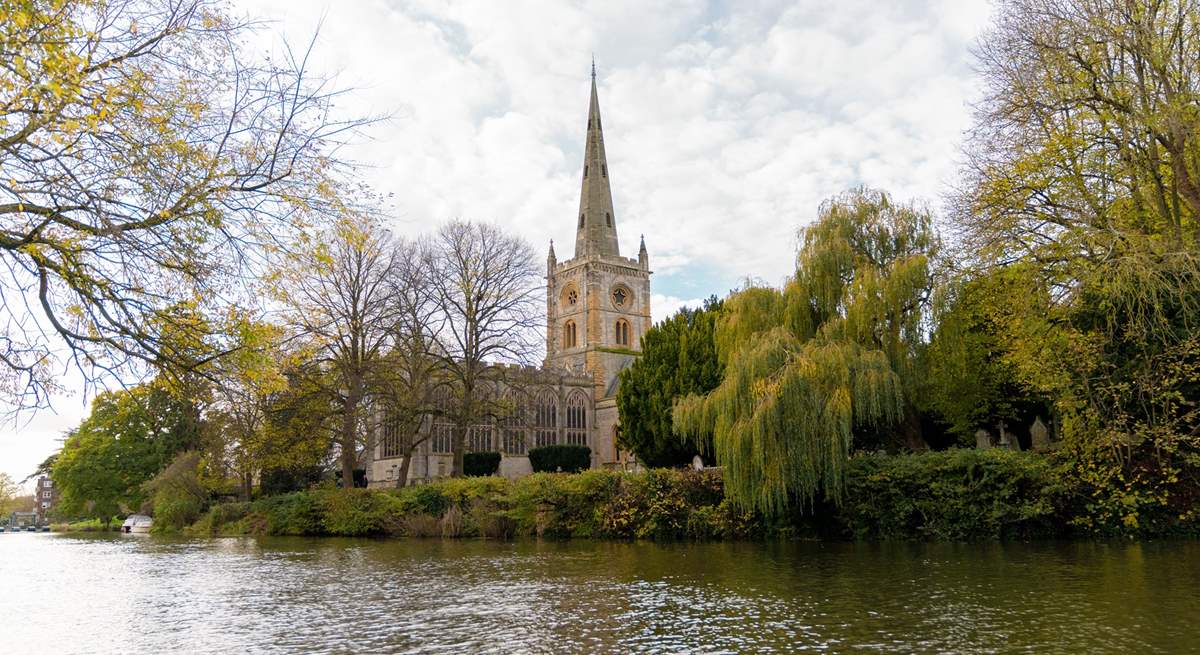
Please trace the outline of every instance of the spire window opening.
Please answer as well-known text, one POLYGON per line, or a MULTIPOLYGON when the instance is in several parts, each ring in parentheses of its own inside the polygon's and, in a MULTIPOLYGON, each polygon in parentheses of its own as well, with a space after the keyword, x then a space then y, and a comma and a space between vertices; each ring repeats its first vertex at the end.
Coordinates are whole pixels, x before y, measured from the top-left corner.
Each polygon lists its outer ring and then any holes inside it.
POLYGON ((607 169, 606 164, 602 164, 602 177, 607 177, 607 169))
POLYGON ((584 214, 581 214, 579 220, 579 228, 581 229, 584 227, 585 223, 585 219, 584 214))
POLYGON ((588 167, 585 163, 585 165, 583 173, 583 177, 586 179, 588 175, 588 167))
POLYGON ((606 212, 606 218, 607 226, 611 228, 613 225, 611 213, 606 212))

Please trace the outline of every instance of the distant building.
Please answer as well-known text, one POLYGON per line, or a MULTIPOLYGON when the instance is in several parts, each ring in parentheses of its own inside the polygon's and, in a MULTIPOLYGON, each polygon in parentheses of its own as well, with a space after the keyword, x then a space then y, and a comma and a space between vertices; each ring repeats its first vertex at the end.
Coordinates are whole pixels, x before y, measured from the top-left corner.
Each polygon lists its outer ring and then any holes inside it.
MULTIPOLYGON (((612 466, 630 458, 617 449, 618 413, 615 400, 620 372, 640 356, 642 335, 651 327, 649 259, 643 239, 636 259, 620 256, 595 76, 593 69, 578 216, 571 219, 577 228, 574 257, 559 263, 551 243, 547 260, 547 311, 546 358, 541 369, 513 369, 513 385, 496 389, 492 393, 513 395, 514 415, 470 427, 467 437, 467 451, 497 451, 503 453, 499 473, 510 478, 532 472, 527 454, 530 448, 553 444, 587 445, 592 451, 592 467, 612 466)), ((444 420, 429 421, 424 429, 433 433, 415 451, 408 473, 409 482, 444 476, 450 474, 452 425, 444 420)), ((395 486, 402 456, 398 436, 385 427, 367 465, 370 486, 395 486)))
POLYGON ((53 484, 52 480, 47 476, 40 476, 37 481, 35 495, 34 510, 37 516, 37 520, 39 524, 45 524, 47 521, 47 515, 49 511, 53 509, 57 501, 57 491, 53 484))

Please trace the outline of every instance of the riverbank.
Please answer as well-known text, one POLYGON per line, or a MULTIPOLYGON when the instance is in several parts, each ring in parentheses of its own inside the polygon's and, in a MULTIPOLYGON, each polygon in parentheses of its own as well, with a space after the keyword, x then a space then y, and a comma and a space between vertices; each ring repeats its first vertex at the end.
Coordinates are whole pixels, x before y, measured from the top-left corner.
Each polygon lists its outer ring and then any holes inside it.
MULTIPOLYGON (((1004 451, 955 450, 899 456, 873 455, 856 457, 847 471, 845 498, 840 506, 830 503, 796 510, 788 516, 766 517, 743 510, 725 497, 720 471, 658 470, 635 474, 596 470, 575 474, 536 474, 515 480, 492 477, 453 479, 400 489, 353 490, 321 489, 267 497, 252 502, 217 504, 180 532, 191 535, 393 536, 509 539, 519 537, 680 540, 736 540, 774 538, 973 541, 1113 536, 1107 527, 1097 529, 1087 488, 1069 482, 1066 471, 1045 455, 1004 451)), ((1177 520, 1147 519, 1135 537, 1198 535, 1195 517, 1181 516, 1177 520)))

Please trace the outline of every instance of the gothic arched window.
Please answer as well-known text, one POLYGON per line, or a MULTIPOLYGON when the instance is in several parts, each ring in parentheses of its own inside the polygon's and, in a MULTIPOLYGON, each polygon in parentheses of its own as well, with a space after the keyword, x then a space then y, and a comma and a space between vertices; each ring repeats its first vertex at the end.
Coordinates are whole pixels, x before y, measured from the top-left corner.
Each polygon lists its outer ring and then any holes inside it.
POLYGON ((505 392, 504 399, 508 412, 497 420, 501 430, 502 451, 509 454, 522 455, 527 454, 527 428, 532 417, 527 397, 522 393, 510 389, 505 392))
POLYGON ((617 319, 615 326, 615 332, 616 344, 624 346, 630 346, 630 323, 624 319, 617 319))
POLYGON ((566 406, 566 443, 573 445, 587 445, 587 415, 586 398, 583 392, 576 390, 569 396, 566 406))
POLYGON ((553 445, 557 443, 557 399, 553 392, 544 389, 537 396, 534 407, 534 447, 553 445))
POLYGON ((564 348, 574 348, 577 344, 577 336, 576 325, 574 321, 569 320, 564 323, 563 330, 563 344, 564 348))

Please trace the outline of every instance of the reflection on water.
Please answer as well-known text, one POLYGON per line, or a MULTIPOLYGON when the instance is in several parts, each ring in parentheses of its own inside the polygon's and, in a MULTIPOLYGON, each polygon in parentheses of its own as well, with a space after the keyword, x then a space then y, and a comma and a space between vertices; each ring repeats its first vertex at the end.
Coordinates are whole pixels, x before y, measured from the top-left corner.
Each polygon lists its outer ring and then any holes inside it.
POLYGON ((1135 653, 1200 651, 1200 543, 1115 544, 1067 543, 955 545, 929 544, 639 544, 576 541, 564 543, 397 540, 386 541, 285 538, 190 540, 18 534, 0 536, 0 642, 5 652, 151 653, 632 652, 920 652, 1135 653))

